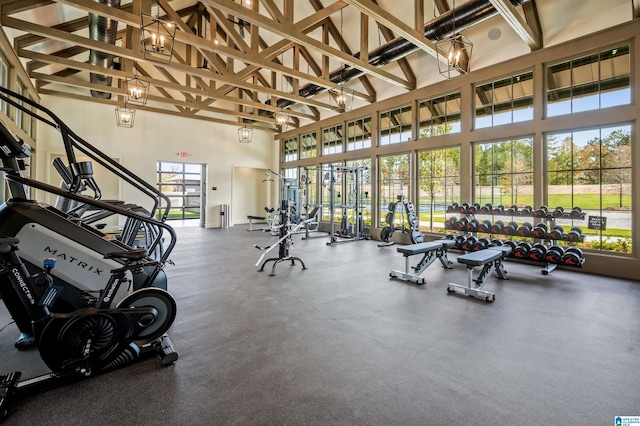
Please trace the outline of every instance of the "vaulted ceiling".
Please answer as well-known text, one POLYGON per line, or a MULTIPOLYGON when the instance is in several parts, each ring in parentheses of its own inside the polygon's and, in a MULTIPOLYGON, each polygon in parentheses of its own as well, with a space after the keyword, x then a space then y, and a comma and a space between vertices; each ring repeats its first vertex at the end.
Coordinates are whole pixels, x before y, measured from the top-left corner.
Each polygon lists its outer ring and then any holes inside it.
POLYGON ((278 131, 273 113, 285 108, 290 115, 290 126, 299 126, 337 114, 331 92, 340 82, 354 93, 354 107, 358 107, 443 80, 438 68, 435 42, 456 33, 463 33, 474 45, 470 65, 470 71, 638 18, 640 14, 640 0, 276 0, 0 0, 0 21, 39 93, 119 106, 125 103, 125 82, 135 76, 150 85, 148 103, 134 108, 235 125, 244 120, 258 127, 278 131), (145 56, 143 15, 174 23, 177 29, 171 58, 145 56))

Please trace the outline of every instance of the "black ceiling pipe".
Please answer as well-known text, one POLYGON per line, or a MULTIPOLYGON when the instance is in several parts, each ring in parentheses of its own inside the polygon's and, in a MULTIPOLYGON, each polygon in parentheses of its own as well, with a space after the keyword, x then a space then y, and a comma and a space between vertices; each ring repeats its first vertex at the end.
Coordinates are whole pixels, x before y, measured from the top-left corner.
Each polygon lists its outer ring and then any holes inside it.
MULTIPOLYGON (((488 0, 471 0, 458 7, 442 14, 424 25, 424 37, 433 42, 437 41, 469 28, 499 13, 488 0)), ((368 64, 379 67, 398 60, 412 53, 418 49, 414 44, 402 38, 396 38, 369 53, 368 64)), ((365 72, 347 65, 329 75, 329 80, 336 84, 349 81, 365 74, 365 72)), ((309 84, 299 89, 299 97, 310 97, 328 89, 314 84, 309 84)), ((286 108, 293 104, 293 101, 282 99, 277 102, 278 108, 286 108)), ((523 4, 531 0, 509 0, 514 7, 523 4)), ((360 54, 356 53, 354 57, 358 58, 360 54)), ((274 114, 267 111, 268 115, 274 114)))
MULTIPOLYGON (((118 24, 115 20, 91 13, 88 15, 90 39, 115 45, 118 24)), ((114 68, 114 59, 113 55, 100 51, 91 49, 90 52, 89 62, 93 65, 99 66, 110 69, 114 68)), ((112 77, 96 73, 90 73, 90 83, 99 84, 110 86, 112 82, 112 77)), ((120 8, 120 0, 94 0, 110 7, 120 8)), ((111 93, 94 90, 91 90, 91 96, 107 99, 111 99, 111 93)))

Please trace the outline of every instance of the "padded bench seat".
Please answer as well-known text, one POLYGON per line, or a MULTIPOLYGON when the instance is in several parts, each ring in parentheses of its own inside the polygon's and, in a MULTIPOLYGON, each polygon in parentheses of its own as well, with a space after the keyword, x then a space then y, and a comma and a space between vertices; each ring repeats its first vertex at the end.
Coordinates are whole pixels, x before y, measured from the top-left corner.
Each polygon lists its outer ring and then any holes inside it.
POLYGON ((508 279, 506 272, 502 264, 502 259, 511 254, 511 247, 507 246, 495 246, 480 251, 472 252, 462 255, 457 258, 458 263, 466 264, 468 273, 468 282, 467 286, 451 283, 447 287, 447 292, 455 292, 469 296, 483 298, 488 301, 495 301, 495 294, 484 290, 487 278, 494 272, 499 279, 508 279), (483 268, 474 281, 473 277, 473 268, 477 266, 482 266, 483 268))
POLYGON ((447 250, 453 247, 455 241, 448 239, 443 239, 430 242, 426 242, 397 247, 397 252, 402 253, 405 258, 405 271, 392 270, 389 277, 411 281, 420 285, 426 282, 425 278, 419 275, 438 258, 446 269, 451 269, 452 262, 448 259, 447 250), (409 257, 418 254, 425 254, 417 266, 413 268, 414 272, 410 272, 409 257))
POLYGON ((252 221, 254 220, 259 221, 265 221, 268 219, 267 218, 263 216, 249 215, 247 217, 249 220, 249 226, 248 231, 260 230, 258 229, 253 229, 252 225, 253 225, 252 221))

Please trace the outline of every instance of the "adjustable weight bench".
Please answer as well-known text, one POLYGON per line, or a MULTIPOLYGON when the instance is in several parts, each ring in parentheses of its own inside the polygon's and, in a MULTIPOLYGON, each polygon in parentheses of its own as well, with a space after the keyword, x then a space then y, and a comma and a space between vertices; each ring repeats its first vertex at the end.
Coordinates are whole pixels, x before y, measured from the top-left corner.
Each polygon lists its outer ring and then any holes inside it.
POLYGON ((252 226, 252 222, 253 220, 262 221, 266 221, 267 219, 266 217, 262 216, 248 215, 247 217, 249 220, 249 226, 248 231, 253 231, 264 230, 264 228, 260 229, 254 229, 252 226))
POLYGON ((446 239, 397 247, 397 251, 403 254, 405 261, 405 272, 392 270, 389 275, 391 277, 410 281, 420 285, 427 281, 420 274, 437 259, 439 259, 444 268, 451 269, 452 262, 448 259, 447 253, 448 249, 452 248, 455 242, 454 240, 446 239), (418 254, 424 254, 417 266, 413 268, 414 272, 410 272, 409 257, 418 254))
POLYGON ((468 272, 468 281, 467 286, 457 284, 449 283, 447 289, 448 292, 454 292, 474 297, 483 298, 487 301, 490 302, 495 300, 495 294, 484 290, 487 280, 494 271, 499 279, 509 279, 506 275, 506 271, 503 266, 502 259, 511 254, 511 247, 504 245, 502 246, 496 246, 462 255, 457 258, 458 263, 465 264, 468 272), (473 268, 477 266, 483 266, 477 278, 473 280, 473 268))

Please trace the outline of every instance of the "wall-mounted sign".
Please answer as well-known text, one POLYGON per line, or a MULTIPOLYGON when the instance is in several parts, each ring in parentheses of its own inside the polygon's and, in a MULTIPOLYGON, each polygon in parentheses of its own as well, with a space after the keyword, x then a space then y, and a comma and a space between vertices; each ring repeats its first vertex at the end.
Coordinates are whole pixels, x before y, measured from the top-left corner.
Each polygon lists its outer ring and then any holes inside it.
POLYGON ((588 219, 588 229, 601 230, 606 230, 606 217, 594 216, 589 216, 588 219))

